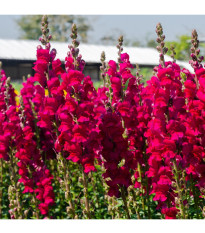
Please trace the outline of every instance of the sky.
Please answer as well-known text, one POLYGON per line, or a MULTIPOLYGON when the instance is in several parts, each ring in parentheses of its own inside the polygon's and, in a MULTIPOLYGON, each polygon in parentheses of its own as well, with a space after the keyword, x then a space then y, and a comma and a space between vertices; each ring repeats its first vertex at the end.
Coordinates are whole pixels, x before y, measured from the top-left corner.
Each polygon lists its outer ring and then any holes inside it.
MULTIPOLYGON (((177 40, 178 37, 183 34, 191 35, 192 29, 196 29, 198 33, 200 38, 205 38, 205 29, 204 25, 205 19, 205 15, 106 15, 100 14, 102 15, 86 15, 91 23, 93 30, 89 32, 89 43, 96 44, 100 44, 100 38, 114 33, 117 37, 122 34, 129 40, 137 40, 141 42, 145 41, 149 39, 156 39, 155 28, 157 23, 159 22, 162 24, 165 36, 167 41, 173 40, 177 40)), ((20 31, 15 21, 22 16, 20 15, 0 15, 0 38, 9 39, 18 39, 20 35, 20 31)))

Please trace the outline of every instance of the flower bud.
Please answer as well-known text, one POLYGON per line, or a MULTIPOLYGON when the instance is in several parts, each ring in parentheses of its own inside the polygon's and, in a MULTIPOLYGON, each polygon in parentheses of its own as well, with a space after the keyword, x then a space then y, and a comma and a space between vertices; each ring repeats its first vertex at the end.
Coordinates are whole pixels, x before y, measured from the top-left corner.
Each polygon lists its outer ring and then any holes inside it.
POLYGON ((160 53, 160 58, 163 59, 164 57, 163 53, 160 53))
POLYGON ((163 48, 165 44, 164 42, 163 42, 160 43, 163 48))
POLYGON ((162 40, 165 40, 165 35, 163 35, 161 36, 162 40))
POLYGON ((41 47, 43 46, 39 45, 37 46, 37 50, 39 50, 43 48, 41 47))
POLYGON ((13 209, 11 209, 8 211, 10 215, 11 214, 13 213, 13 209))
POLYGON ((75 54, 75 49, 73 48, 71 48, 71 52, 74 57, 75 54))
POLYGON ((196 55, 199 55, 200 51, 200 49, 196 49, 195 53, 196 51, 196 55))
POLYGON ((166 47, 163 48, 163 52, 165 55, 168 51, 168 48, 166 47))
POLYGON ((156 49, 160 52, 161 51, 161 47, 159 46, 157 46, 156 49))
POLYGON ((76 48, 75 51, 76 56, 77 56, 79 52, 79 48, 76 48))
POLYGON ((156 40, 157 43, 161 43, 161 40, 158 36, 156 40))
POLYGON ((45 46, 46 49, 50 50, 51 46, 50 43, 47 43, 45 46))

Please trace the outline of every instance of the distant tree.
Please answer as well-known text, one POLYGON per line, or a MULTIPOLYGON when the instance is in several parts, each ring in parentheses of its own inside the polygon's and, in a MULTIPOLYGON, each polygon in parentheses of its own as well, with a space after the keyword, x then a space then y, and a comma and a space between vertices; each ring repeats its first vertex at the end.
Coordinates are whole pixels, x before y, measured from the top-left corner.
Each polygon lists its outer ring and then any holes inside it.
POLYGON ((156 48, 157 44, 157 43, 155 39, 149 39, 148 41, 147 39, 146 46, 147 47, 156 48))
POLYGON ((100 43, 106 45, 111 45, 115 46, 117 43, 118 39, 120 35, 123 35, 123 45, 126 46, 130 46, 137 47, 141 46, 141 43, 136 39, 128 39, 126 33, 117 28, 113 29, 111 30, 113 31, 111 31, 104 36, 100 38, 100 43))
MULTIPOLYGON (((78 32, 80 39, 80 41, 85 42, 87 42, 88 38, 88 31, 92 29, 90 22, 88 22, 88 18, 83 16, 71 15, 49 15, 48 17, 50 33, 51 33, 53 40, 60 41, 68 41, 69 36, 71 32, 71 27, 74 22, 77 26, 78 28, 78 32)), ((26 16, 26 15, 21 17, 21 18, 17 20, 17 23, 20 28, 22 32, 21 39, 36 39, 40 37, 41 35, 41 21, 42 15, 30 15, 26 16)))
POLYGON ((182 36, 178 37, 178 41, 168 41, 165 43, 166 47, 168 47, 169 51, 168 49, 167 55, 170 55, 171 53, 171 52, 170 48, 171 44, 175 46, 175 51, 176 53, 175 58, 179 60, 189 60, 190 56, 191 41, 191 37, 187 35, 180 35, 182 36))
POLYGON ((104 36, 100 38, 101 45, 102 44, 107 45, 115 45, 117 40, 116 39, 113 35, 106 35, 108 36, 104 36))
POLYGON ((142 46, 141 42, 137 40, 133 40, 131 43, 131 46, 136 47, 142 47, 142 46))
POLYGON ((104 36, 100 38, 100 43, 104 45, 116 45, 118 41, 119 36, 122 35, 123 35, 124 41, 125 43, 125 37, 124 39, 125 33, 120 30, 121 29, 115 28, 110 31, 104 34, 104 36))

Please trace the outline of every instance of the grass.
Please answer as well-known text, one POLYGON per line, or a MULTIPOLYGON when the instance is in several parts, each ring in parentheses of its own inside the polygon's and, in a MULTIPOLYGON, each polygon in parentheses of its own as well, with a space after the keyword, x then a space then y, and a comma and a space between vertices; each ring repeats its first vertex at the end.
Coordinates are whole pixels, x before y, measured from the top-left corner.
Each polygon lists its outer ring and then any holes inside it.
POLYGON ((11 82, 11 83, 15 90, 19 92, 20 94, 20 91, 23 86, 22 87, 22 82, 16 81, 15 81, 11 82))

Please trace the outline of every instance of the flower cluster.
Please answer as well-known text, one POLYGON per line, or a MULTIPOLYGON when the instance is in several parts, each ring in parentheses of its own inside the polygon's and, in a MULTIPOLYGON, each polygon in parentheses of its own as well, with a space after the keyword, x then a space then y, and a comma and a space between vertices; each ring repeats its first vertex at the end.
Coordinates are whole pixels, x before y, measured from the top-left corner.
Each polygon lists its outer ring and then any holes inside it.
POLYGON ((200 218, 204 217, 205 195, 205 72, 200 54, 198 36, 195 29, 192 33, 191 64, 194 69, 193 73, 179 66, 174 58, 174 47, 172 53, 173 61, 165 61, 166 48, 161 24, 157 24, 156 32, 158 36, 159 65, 154 68, 154 75, 144 84, 141 80, 138 67, 136 73, 127 53, 123 53, 123 36, 118 39, 118 61, 105 61, 105 52, 101 57, 101 76, 104 84, 96 91, 90 76, 84 76, 85 63, 80 52, 77 37, 77 27, 73 23, 71 36, 72 44, 68 46, 69 50, 65 59, 65 67, 57 57, 57 50, 51 47, 48 25, 48 20, 45 15, 42 19, 42 36, 40 40, 42 44, 37 47, 36 60, 34 67, 35 74, 24 82, 19 97, 19 104, 16 100, 16 94, 4 72, 0 67, 0 181, 8 192, 8 201, 3 200, 4 194, 0 191, 0 206, 8 205, 10 218, 61 218, 57 215, 61 212, 68 218, 91 218, 102 212, 107 208, 106 214, 110 214, 113 218, 123 216, 127 218, 150 218, 158 216, 168 219, 200 218), (9 173, 8 184, 3 181, 4 171, 9 173))

